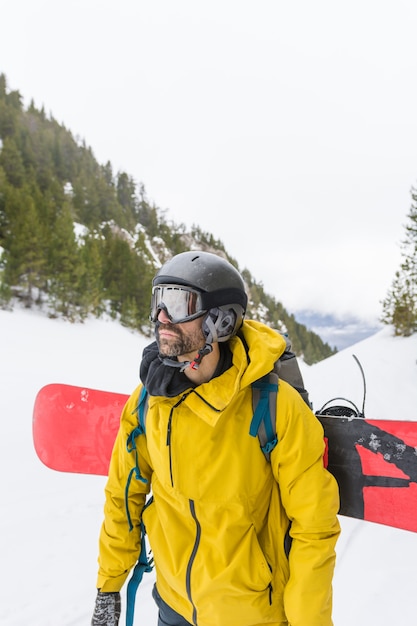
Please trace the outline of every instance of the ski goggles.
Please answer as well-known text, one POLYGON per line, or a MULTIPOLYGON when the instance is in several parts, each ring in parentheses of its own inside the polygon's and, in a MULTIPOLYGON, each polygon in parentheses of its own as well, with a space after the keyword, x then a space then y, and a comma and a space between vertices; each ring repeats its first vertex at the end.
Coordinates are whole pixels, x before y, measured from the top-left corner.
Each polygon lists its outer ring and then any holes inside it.
POLYGON ((195 319, 207 312, 207 308, 204 308, 202 300, 202 293, 191 288, 184 286, 173 284, 161 284, 153 287, 152 291, 150 320, 156 323, 160 310, 164 310, 173 324, 181 323, 195 319))

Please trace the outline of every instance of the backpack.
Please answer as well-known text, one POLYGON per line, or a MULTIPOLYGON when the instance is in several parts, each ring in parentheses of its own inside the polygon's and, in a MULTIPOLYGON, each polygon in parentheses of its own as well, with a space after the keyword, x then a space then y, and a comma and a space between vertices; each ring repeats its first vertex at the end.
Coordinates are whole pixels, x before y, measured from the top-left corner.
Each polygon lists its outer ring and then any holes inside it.
MULTIPOLYGON (((304 383, 296 355, 292 352, 290 340, 286 334, 281 333, 286 341, 286 347, 283 353, 276 362, 272 371, 256 381, 252 385, 252 396, 253 414, 248 435, 258 437, 261 449, 267 461, 270 462, 270 454, 278 442, 276 431, 276 408, 279 379, 284 380, 297 390, 309 408, 311 408, 308 393, 304 387, 304 383)), ((140 474, 135 440, 138 435, 146 433, 146 419, 148 404, 148 393, 145 387, 142 387, 139 397, 139 401, 135 411, 138 415, 138 427, 128 436, 127 447, 128 452, 135 452, 136 458, 135 466, 130 472, 126 486, 125 499, 126 511, 130 530, 134 529, 128 507, 128 491, 133 474, 139 480, 147 482, 140 474)), ((141 520, 141 551, 130 580, 127 589, 126 626, 133 626, 134 607, 136 592, 144 573, 152 570, 152 559, 147 558, 145 538, 146 531, 141 520)), ((152 497, 145 503, 145 509, 152 501, 152 497)))

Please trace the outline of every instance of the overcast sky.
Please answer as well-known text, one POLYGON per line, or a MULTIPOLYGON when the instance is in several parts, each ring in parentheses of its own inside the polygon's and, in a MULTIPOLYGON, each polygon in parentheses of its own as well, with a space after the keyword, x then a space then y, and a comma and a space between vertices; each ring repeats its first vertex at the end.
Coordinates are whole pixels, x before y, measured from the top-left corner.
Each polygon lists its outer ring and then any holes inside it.
POLYGON ((176 223, 196 224, 222 241, 230 254, 291 312, 306 308, 339 315, 353 313, 362 319, 376 320, 401 258, 400 246, 411 201, 410 190, 417 182, 417 2, 413 0, 293 0, 210 0, 80 0, 0 0, 0 71, 5 73, 11 89, 19 89, 27 105, 30 99, 90 145, 99 163, 111 162, 115 172, 123 170, 145 186, 149 198, 176 223))

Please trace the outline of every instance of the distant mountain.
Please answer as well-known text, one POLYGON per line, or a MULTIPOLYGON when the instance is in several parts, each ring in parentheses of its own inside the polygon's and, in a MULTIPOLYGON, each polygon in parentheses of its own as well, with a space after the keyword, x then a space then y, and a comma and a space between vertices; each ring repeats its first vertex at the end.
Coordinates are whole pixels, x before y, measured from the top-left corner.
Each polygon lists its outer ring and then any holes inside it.
POLYGON ((342 350, 363 340, 381 330, 383 325, 362 320, 354 316, 347 316, 339 317, 335 315, 303 310, 295 312, 296 319, 318 335, 324 342, 338 350, 342 350))

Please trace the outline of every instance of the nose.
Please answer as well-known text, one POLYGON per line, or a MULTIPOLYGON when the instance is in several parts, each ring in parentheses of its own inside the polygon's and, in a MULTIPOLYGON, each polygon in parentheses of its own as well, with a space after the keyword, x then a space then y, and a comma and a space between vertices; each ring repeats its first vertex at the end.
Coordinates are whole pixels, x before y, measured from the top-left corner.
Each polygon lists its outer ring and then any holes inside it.
POLYGON ((170 320, 165 310, 161 308, 158 314, 158 318, 157 318, 160 323, 165 323, 163 324, 170 323, 170 320))

